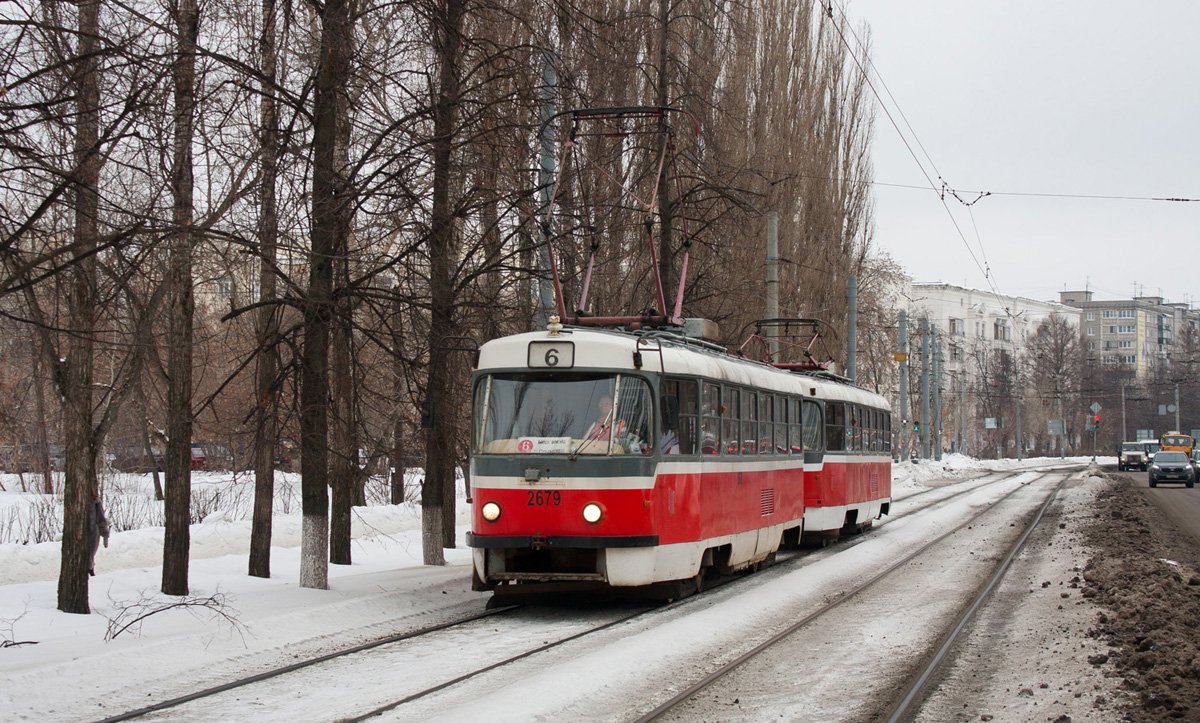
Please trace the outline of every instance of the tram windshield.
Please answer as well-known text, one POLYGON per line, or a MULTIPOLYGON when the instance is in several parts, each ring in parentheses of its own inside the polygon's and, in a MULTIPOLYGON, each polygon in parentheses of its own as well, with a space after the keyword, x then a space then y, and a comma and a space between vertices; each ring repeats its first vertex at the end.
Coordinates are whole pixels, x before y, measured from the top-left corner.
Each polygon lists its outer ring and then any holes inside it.
POLYGON ((485 378, 477 387, 473 414, 478 452, 485 454, 561 454, 576 455, 647 454, 651 452, 652 409, 649 385, 643 379, 622 375, 585 375, 497 374, 485 378))

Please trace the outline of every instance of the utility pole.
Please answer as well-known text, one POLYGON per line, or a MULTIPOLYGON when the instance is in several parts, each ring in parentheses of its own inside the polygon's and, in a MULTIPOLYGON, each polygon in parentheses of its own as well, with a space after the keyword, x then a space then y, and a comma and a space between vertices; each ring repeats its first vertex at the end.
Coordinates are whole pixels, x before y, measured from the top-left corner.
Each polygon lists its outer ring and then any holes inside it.
POLYGON ((1180 417, 1179 386, 1177 382, 1174 389, 1175 409, 1175 431, 1183 433, 1180 425, 1180 417))
POLYGON ((1128 441, 1126 423, 1126 415, 1125 394, 1126 386, 1122 381, 1121 388, 1121 409, 1122 431, 1121 439, 1122 443, 1128 441))
POLYGON ((848 346, 847 357, 847 375, 852 383, 856 383, 857 319, 857 278, 854 274, 848 278, 848 323, 847 342, 848 346))
POLYGON ((921 406, 918 439, 920 450, 920 458, 925 460, 929 458, 930 381, 930 361, 929 356, 930 350, 929 323, 927 319, 922 319, 920 325, 921 342, 922 346, 921 357, 922 366, 921 375, 921 406))
POLYGON ((1060 459, 1065 459, 1065 442, 1066 434, 1065 419, 1063 416, 1060 370, 1056 370, 1056 378, 1055 376, 1057 405, 1060 429, 1059 441, 1060 455, 1060 459))
MULTIPOLYGON (((779 283, 778 278, 778 218, 777 211, 771 209, 767 214, 767 248, 766 271, 766 319, 775 319, 779 317, 778 298, 779 283)), ((768 328, 769 341, 768 346, 771 362, 778 362, 779 344, 777 336, 779 328, 773 325, 768 328)))
POLYGON ((942 421, 940 393, 941 388, 942 368, 941 346, 938 336, 936 324, 931 324, 930 329, 932 348, 931 352, 933 369, 931 392, 932 417, 930 429, 930 437, 932 445, 932 458, 941 461, 942 433, 941 427, 942 421))
POLYGON ((898 441, 902 442, 900 451, 903 458, 909 457, 910 441, 908 413, 909 413, 908 394, 908 364, 907 315, 905 310, 900 310, 898 323, 899 329, 899 348, 896 357, 900 365, 899 411, 901 419, 901 434, 898 441))
POLYGON ((1022 428, 1021 407, 1022 398, 1020 380, 1020 367, 1017 355, 1015 352, 1013 356, 1014 366, 1014 385, 1015 399, 1016 421, 1017 455, 1018 462, 1023 460, 1023 443, 1022 428))
POLYGON ((556 73, 553 54, 548 50, 543 50, 543 81, 540 112, 542 125, 540 167, 538 175, 539 197, 539 211, 536 225, 539 233, 538 262, 538 307, 536 317, 536 327, 540 329, 545 327, 555 305, 550 274, 551 265, 548 229, 553 178, 555 166, 554 147, 555 133, 550 120, 555 112, 555 101, 556 73))

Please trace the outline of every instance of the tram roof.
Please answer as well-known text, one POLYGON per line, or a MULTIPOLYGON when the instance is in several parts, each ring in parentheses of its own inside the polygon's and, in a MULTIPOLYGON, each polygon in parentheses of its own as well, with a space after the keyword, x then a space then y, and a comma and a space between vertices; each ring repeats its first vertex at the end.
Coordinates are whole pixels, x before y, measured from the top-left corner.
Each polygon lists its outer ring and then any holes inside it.
POLYGON ((529 343, 534 342, 571 342, 575 347, 573 370, 620 370, 639 371, 634 364, 634 352, 641 352, 641 371, 693 376, 768 389, 778 392, 882 406, 888 405, 882 396, 852 385, 808 374, 784 371, 764 363, 742 358, 673 334, 633 333, 612 330, 565 328, 555 336, 544 330, 508 336, 486 342, 480 349, 479 370, 484 371, 498 369, 529 369, 529 343))

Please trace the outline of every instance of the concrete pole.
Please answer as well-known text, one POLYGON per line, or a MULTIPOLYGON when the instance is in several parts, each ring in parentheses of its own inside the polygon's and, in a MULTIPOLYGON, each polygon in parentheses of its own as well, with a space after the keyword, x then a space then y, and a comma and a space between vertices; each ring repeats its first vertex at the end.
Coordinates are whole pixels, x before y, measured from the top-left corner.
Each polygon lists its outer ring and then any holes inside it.
POLYGON ((901 421, 901 427, 898 439, 902 459, 908 460, 910 445, 910 432, 911 428, 908 417, 909 412, 908 391, 908 364, 907 315, 905 310, 900 310, 898 323, 899 329, 899 346, 898 353, 903 355, 900 366, 899 413, 901 421))
POLYGON ((965 362, 961 371, 959 380, 960 384, 959 405, 960 409, 959 420, 960 418, 958 448, 960 453, 966 455, 965 444, 967 437, 966 410, 966 367, 965 362))
POLYGON ((1122 431, 1121 439, 1122 443, 1129 440, 1127 435, 1126 416, 1125 393, 1126 387, 1124 383, 1121 384, 1121 409, 1122 431))
POLYGON ((921 387, 921 404, 918 440, 921 459, 928 459, 930 450, 929 437, 930 401, 929 395, 930 391, 930 363, 929 354, 930 350, 929 323, 927 319, 922 319, 920 325, 921 342, 922 346, 921 357, 922 366, 920 383, 921 387))
POLYGON ((1022 403, 1022 393, 1020 381, 1020 369, 1018 357, 1014 353, 1014 381, 1016 420, 1017 452, 1017 457, 1018 461, 1023 460, 1023 446, 1022 423, 1021 411, 1022 403))
POLYGON ((854 274, 848 278, 848 325, 847 342, 848 346, 847 355, 847 375, 852 383, 856 383, 857 320, 857 278, 854 274))
MULTIPOLYGON (((767 214, 767 247, 766 270, 766 303, 765 318, 770 319, 779 318, 779 307, 778 300, 779 296, 778 265, 779 258, 778 241, 778 218, 777 211, 771 209, 767 214)), ((768 334, 770 338, 768 345, 771 362, 777 362, 779 353, 778 328, 769 327, 768 334)))
POLYGON ((940 395, 942 376, 942 364, 941 345, 938 335, 936 324, 930 326, 931 342, 932 346, 931 353, 932 368, 931 397, 932 416, 930 428, 931 454, 933 459, 940 461, 942 456, 942 432, 941 428, 942 420, 940 395))
POLYGON ((1179 389, 1179 385, 1176 383, 1174 391, 1175 407, 1175 424, 1174 431, 1182 433, 1182 430, 1180 426, 1180 412, 1179 389))
POLYGON ((1056 389, 1057 405, 1060 428, 1059 442, 1060 454, 1060 459, 1065 458, 1065 447, 1066 433, 1065 420, 1063 413, 1061 387, 1061 379, 1057 371, 1056 374, 1056 389))
POLYGON ((549 50, 543 50, 543 80, 540 115, 543 126, 541 140, 541 154, 538 178, 539 196, 538 231, 539 235, 538 262, 538 293, 537 328, 544 328, 548 322, 548 318, 555 308, 555 304, 551 271, 549 240, 542 225, 548 216, 555 165, 554 150, 554 131, 549 120, 555 112, 555 101, 556 74, 553 55, 549 50))

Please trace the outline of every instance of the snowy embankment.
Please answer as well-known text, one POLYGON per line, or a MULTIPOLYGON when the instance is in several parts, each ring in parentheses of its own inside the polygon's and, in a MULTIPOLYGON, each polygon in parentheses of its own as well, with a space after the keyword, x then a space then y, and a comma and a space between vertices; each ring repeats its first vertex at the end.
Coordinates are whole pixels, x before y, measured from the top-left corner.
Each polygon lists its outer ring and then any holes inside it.
MULTIPOLYGON (((215 667, 253 671, 282 659, 359 640, 405 617, 435 615, 457 605, 477 605, 486 595, 470 592, 470 553, 462 544, 470 514, 460 495, 457 548, 445 550, 446 567, 427 567, 422 564, 420 508, 413 500, 401 505, 378 504, 354 509, 352 566, 330 566, 329 591, 299 588, 300 519, 295 475, 280 475, 269 581, 246 575, 250 530, 248 499, 252 477, 197 473, 196 488, 219 492, 229 504, 216 504, 191 530, 190 599, 217 598, 221 615, 212 607, 175 607, 154 614, 112 639, 112 630, 133 611, 147 611, 180 601, 160 594, 162 526, 114 530, 109 548, 100 548, 90 586, 91 615, 68 615, 55 609, 60 542, 0 544, 0 644, 0 720, 68 720, 99 717, 130 707, 135 700, 158 700, 199 683, 215 667)), ((902 463, 893 466, 893 496, 899 499, 943 480, 1000 470, 1046 465, 1059 460, 977 460, 950 454, 942 462, 902 463)), ((0 477, 8 492, 0 493, 0 511, 15 519, 12 510, 48 504, 44 496, 11 491, 18 486, 15 475, 0 477)), ((154 520, 150 480, 125 476, 120 484, 126 510, 141 504, 154 520), (131 504, 138 495, 151 501, 131 504)), ((1073 458, 1068 463, 1087 463, 1090 458, 1073 458)))

